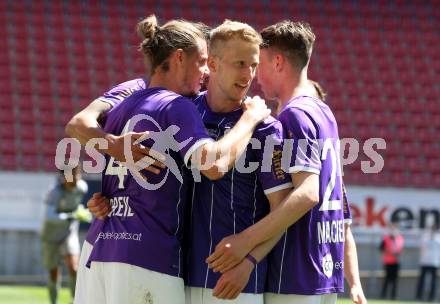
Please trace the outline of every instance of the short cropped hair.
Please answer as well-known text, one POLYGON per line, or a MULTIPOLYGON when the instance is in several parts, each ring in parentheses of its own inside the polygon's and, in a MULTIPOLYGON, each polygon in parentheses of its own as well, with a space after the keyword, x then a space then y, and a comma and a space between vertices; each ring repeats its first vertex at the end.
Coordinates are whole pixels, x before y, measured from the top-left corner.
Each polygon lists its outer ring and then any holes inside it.
POLYGON ((212 30, 209 41, 209 52, 215 55, 220 56, 219 50, 224 43, 233 38, 239 38, 245 41, 259 45, 263 42, 262 41, 260 34, 253 28, 249 25, 245 23, 230 20, 226 19, 222 24, 212 30))
POLYGON ((283 53, 284 55, 295 68, 300 69, 304 68, 309 62, 312 52, 314 42, 316 37, 308 23, 302 22, 294 22, 286 20, 264 28, 260 33, 263 40, 262 44, 259 46, 262 48, 274 48, 283 53))

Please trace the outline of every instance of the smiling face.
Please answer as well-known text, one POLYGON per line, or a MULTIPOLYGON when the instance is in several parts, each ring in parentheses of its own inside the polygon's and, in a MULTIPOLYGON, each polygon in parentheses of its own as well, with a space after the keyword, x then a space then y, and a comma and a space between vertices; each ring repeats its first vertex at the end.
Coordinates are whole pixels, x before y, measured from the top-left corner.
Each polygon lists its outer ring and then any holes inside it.
POLYGON ((209 60, 210 76, 211 80, 216 82, 222 95, 228 100, 239 103, 246 94, 255 75, 259 60, 259 44, 243 40, 238 37, 234 37, 224 42, 224 44, 216 51, 216 55, 211 55, 209 60))

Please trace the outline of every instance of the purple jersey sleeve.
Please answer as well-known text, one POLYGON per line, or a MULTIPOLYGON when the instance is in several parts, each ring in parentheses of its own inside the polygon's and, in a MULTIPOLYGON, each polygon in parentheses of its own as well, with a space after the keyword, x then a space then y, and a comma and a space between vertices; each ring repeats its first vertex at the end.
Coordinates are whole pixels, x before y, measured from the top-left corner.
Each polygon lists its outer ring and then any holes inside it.
POLYGON ((122 83, 117 85, 105 93, 101 96, 96 99, 106 103, 108 103, 112 108, 118 104, 137 91, 146 88, 146 80, 139 78, 122 83))
POLYGON ((344 220, 345 224, 351 225, 352 221, 352 217, 349 203, 346 188, 344 184, 343 184, 342 188, 343 196, 343 204, 344 220))
POLYGON ((287 109, 282 115, 288 115, 289 119, 287 120, 285 133, 290 141, 289 144, 292 145, 290 161, 288 172, 290 173, 305 172, 309 172, 317 174, 320 174, 321 168, 320 151, 318 139, 319 138, 318 129, 306 113, 300 109, 293 107, 287 109))
POLYGON ((283 138, 283 131, 282 124, 278 121, 274 119, 267 119, 264 123, 260 124, 255 131, 253 137, 259 141, 261 145, 261 149, 256 149, 257 159, 261 160, 257 171, 259 180, 266 195, 284 189, 293 187, 291 180, 290 175, 284 172, 281 165, 283 138))
POLYGON ((178 98, 180 99, 168 104, 167 117, 170 125, 175 125, 178 129, 174 136, 176 141, 179 143, 179 154, 183 157, 185 165, 187 165, 193 152, 206 143, 213 141, 207 132, 201 119, 199 112, 193 102, 186 98, 178 98))

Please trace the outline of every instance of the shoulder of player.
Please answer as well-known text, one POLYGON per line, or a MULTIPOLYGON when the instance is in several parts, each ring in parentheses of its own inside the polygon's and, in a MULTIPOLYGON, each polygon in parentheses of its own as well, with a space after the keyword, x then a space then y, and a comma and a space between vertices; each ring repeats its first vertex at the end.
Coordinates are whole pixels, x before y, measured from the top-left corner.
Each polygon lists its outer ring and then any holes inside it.
POLYGON ((96 100, 106 103, 113 107, 123 101, 132 96, 136 92, 142 90, 146 88, 146 84, 145 80, 141 78, 130 80, 119 84, 115 86, 101 95, 96 100))
POLYGON ((259 124, 258 124, 253 133, 252 138, 258 140, 263 146, 267 144, 267 140, 271 140, 274 143, 281 144, 283 140, 284 136, 283 126, 282 126, 281 122, 274 118, 270 116, 269 117, 259 124))
POLYGON ((111 90, 120 91, 122 91, 128 89, 145 89, 146 87, 146 82, 144 79, 140 78, 136 78, 136 79, 129 80, 125 82, 119 84, 113 87, 111 90))
POLYGON ((178 100, 183 100, 186 102, 192 103, 190 99, 168 90, 161 88, 146 88, 133 92, 132 95, 127 97, 127 101, 129 99, 133 102, 137 102, 137 101, 141 102, 146 100, 152 98, 156 99, 158 101, 157 106, 166 106, 171 103, 178 100))
POLYGON ((280 121, 271 116, 269 116, 269 117, 259 124, 257 126, 254 131, 254 135, 265 134, 269 134, 274 133, 282 129, 282 125, 280 121))
POLYGON ((332 111, 328 104, 314 97, 307 96, 303 96, 296 102, 292 103, 287 106, 293 109, 299 109, 307 114, 308 114, 313 117, 315 117, 315 115, 313 114, 326 112, 327 114, 332 113, 330 114, 334 116, 332 111))
POLYGON ((278 117, 280 121, 287 121, 293 123, 300 121, 301 121, 305 122, 310 121, 314 122, 315 121, 313 113, 314 112, 314 108, 297 103, 293 104, 289 104, 279 113, 278 117))
POLYGON ((107 95, 118 95, 125 92, 132 91, 136 91, 141 90, 146 88, 146 82, 141 78, 136 78, 138 79, 133 79, 116 85, 102 95, 101 97, 107 95))
POLYGON ((163 101, 164 106, 168 109, 179 109, 183 111, 186 109, 192 108, 196 109, 194 99, 189 98, 181 95, 179 95, 173 92, 170 92, 170 94, 166 96, 165 95, 163 101))
POLYGON ((323 123, 321 119, 316 115, 316 111, 309 110, 302 107, 295 106, 291 106, 283 110, 278 117, 283 125, 283 130, 284 134, 290 138, 293 136, 301 137, 304 136, 310 136, 311 134, 315 134, 312 136, 319 136, 320 131, 323 127, 323 123))

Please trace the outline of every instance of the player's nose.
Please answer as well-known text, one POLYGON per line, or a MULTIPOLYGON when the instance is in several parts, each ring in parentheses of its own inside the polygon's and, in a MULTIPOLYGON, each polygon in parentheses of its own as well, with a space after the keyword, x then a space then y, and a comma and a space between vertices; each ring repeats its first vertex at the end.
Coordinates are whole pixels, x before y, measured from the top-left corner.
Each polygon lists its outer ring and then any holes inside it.
POLYGON ((210 72, 208 67, 206 64, 205 67, 203 71, 203 76, 204 78, 209 77, 210 72))

